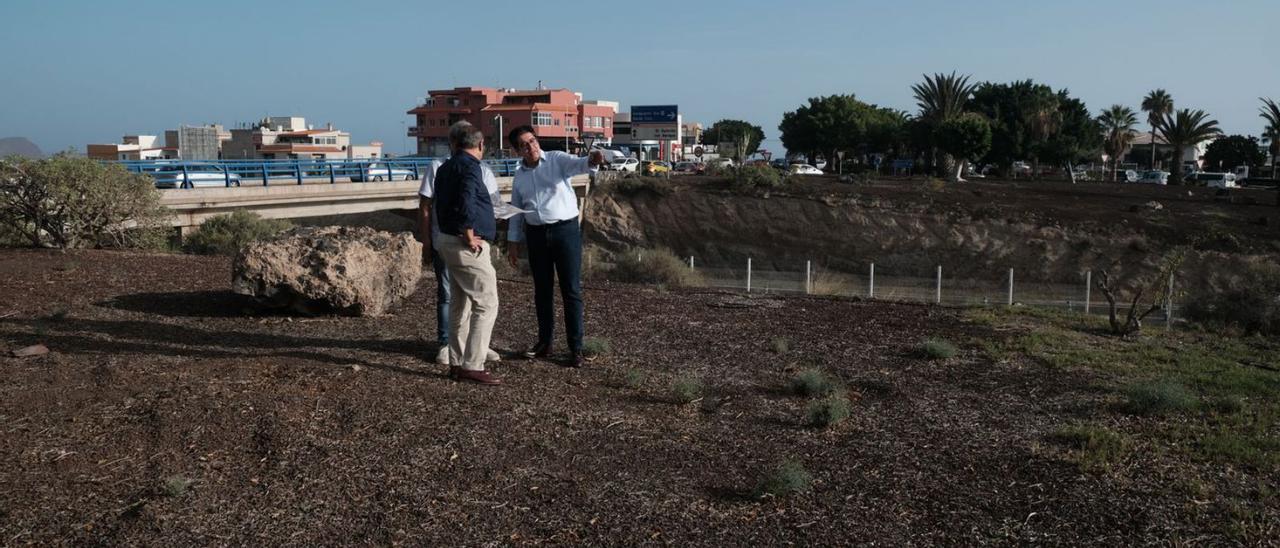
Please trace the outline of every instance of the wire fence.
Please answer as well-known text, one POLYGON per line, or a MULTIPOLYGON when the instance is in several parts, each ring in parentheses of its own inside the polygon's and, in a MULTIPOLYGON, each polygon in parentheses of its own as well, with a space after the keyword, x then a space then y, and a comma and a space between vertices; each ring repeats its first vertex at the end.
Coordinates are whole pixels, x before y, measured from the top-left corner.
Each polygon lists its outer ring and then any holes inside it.
MULTIPOLYGON (((1049 282, 1019 277, 1015 270, 1011 269, 990 278, 962 278, 948 277, 946 268, 938 265, 929 276, 916 272, 896 272, 870 263, 863 273, 837 272, 818 269, 808 260, 793 270, 762 269, 753 265, 750 259, 737 266, 706 266, 699 264, 695 257, 686 257, 688 267, 698 272, 707 286, 758 293, 814 294, 857 297, 889 301, 932 303, 946 306, 969 307, 994 306, 1024 306, 1061 309, 1084 313, 1104 315, 1109 314, 1109 306, 1101 292, 1095 289, 1092 271, 1083 273, 1078 283, 1049 282)), ((1178 307, 1171 299, 1158 303, 1161 311, 1148 317, 1147 323, 1171 322, 1178 307)), ((1117 303, 1117 312, 1124 315, 1130 307, 1128 303, 1117 303)), ((1173 279, 1169 278, 1169 290, 1162 295, 1173 295, 1173 279)))

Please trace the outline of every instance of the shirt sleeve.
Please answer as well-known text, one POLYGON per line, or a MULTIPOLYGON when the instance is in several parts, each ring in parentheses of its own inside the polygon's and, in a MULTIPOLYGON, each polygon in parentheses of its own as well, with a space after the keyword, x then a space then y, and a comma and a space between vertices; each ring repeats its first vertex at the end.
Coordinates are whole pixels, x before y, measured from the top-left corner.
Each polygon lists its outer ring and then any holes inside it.
MULTIPOLYGON (((524 239, 524 227, 525 225, 524 214, 516 214, 508 220, 508 233, 507 238, 508 242, 522 242, 524 239)), ((511 203, 516 207, 522 207, 523 200, 521 194, 519 186, 513 178, 511 194, 511 203)))
POLYGON ((590 156, 579 157, 558 151, 554 151, 547 154, 552 154, 561 173, 567 178, 579 175, 584 175, 593 172, 598 171, 598 168, 590 165, 590 156))
POLYGON ((434 198, 434 182, 437 171, 442 164, 437 160, 432 160, 428 167, 422 175, 422 181, 418 192, 420 196, 430 199, 434 198))
POLYGON ((503 203, 501 197, 496 176, 492 169, 486 164, 482 163, 483 179, 485 187, 490 197, 491 203, 496 207, 503 203))

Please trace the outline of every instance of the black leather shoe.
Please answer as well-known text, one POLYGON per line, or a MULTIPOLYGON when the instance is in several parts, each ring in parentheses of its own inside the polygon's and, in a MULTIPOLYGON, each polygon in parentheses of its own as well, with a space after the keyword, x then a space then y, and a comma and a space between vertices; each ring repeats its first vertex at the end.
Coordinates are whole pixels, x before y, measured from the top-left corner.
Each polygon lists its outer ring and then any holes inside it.
POLYGON ((575 351, 565 363, 565 367, 576 368, 582 368, 585 364, 585 359, 584 354, 580 351, 575 351))
POLYGON ((540 342, 522 353, 528 359, 544 359, 551 355, 552 351, 552 344, 548 342, 540 342))
POLYGON ((459 366, 450 366, 448 372, 448 378, 451 379, 456 380, 458 373, 463 369, 459 366))

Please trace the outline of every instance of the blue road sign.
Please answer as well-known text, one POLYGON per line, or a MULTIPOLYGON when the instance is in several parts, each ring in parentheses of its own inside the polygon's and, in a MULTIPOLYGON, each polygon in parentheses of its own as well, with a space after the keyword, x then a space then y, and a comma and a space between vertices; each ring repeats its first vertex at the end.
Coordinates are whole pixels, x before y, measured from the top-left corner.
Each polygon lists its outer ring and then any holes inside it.
POLYGON ((678 105, 658 105, 656 106, 631 106, 631 123, 676 123, 678 119, 678 105))

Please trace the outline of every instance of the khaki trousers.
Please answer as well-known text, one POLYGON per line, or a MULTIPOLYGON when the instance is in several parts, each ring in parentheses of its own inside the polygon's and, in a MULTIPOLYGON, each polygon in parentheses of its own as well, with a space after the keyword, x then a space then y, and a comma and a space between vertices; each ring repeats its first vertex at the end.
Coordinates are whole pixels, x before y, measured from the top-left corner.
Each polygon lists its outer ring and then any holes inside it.
POLYGON ((450 274, 450 287, 452 295, 449 311, 449 318, 451 330, 449 341, 450 363, 468 370, 484 370, 485 357, 490 344, 491 335, 499 307, 496 274, 490 259, 491 245, 486 241, 478 254, 467 248, 457 236, 442 234, 433 242, 450 274))

